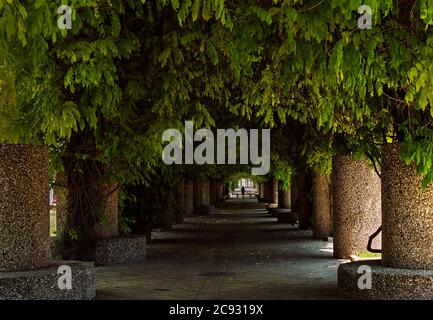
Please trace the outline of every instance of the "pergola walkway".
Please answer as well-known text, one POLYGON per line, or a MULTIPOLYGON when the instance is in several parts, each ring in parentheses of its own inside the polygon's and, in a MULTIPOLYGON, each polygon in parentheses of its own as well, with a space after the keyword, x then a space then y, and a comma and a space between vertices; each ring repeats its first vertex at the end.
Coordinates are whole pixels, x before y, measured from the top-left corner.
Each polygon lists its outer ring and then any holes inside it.
POLYGON ((230 200, 214 214, 207 216, 185 218, 185 224, 176 226, 172 232, 159 232, 153 234, 155 239, 148 247, 148 260, 136 265, 101 267, 97 269, 97 299, 291 299, 336 299, 336 274, 338 266, 343 260, 332 259, 332 242, 312 240, 312 231, 301 231, 290 225, 276 223, 276 219, 266 215, 264 205, 252 200, 230 200))

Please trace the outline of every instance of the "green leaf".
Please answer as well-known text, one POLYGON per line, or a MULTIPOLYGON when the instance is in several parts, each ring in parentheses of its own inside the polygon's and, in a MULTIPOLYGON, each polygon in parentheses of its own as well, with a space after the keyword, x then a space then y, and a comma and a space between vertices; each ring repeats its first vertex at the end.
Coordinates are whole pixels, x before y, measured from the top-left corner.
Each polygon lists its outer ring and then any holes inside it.
POLYGON ((211 17, 211 5, 210 0, 204 0, 204 2, 202 12, 202 17, 205 21, 209 21, 211 17))
POLYGON ((200 0, 194 0, 193 6, 192 9, 192 17, 193 21, 196 21, 198 17, 200 8, 200 0))

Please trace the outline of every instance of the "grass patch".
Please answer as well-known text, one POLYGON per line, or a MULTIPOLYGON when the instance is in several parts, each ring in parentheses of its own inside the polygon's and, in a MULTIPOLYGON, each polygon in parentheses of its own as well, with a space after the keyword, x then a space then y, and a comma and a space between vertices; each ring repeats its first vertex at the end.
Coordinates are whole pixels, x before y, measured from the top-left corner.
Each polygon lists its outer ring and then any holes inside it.
POLYGON ((361 258, 381 258, 382 256, 382 254, 380 253, 373 253, 366 251, 362 251, 358 253, 357 256, 361 258))
POLYGON ((56 210, 54 209, 55 210, 50 210, 50 236, 56 236, 56 210))

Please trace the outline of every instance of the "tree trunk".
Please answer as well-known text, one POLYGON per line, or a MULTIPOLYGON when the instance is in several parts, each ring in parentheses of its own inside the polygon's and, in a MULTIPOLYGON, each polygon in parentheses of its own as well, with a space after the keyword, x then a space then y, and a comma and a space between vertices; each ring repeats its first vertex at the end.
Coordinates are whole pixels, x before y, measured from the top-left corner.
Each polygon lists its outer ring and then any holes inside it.
POLYGON ((278 207, 282 209, 290 209, 291 205, 291 192, 290 190, 284 191, 282 188, 283 182, 281 181, 279 181, 278 192, 278 207))
POLYGON ((86 152, 87 155, 92 153, 95 148, 93 134, 86 132, 81 132, 72 136, 66 151, 63 161, 68 187, 67 215, 65 231, 62 236, 62 243, 61 250, 64 259, 75 260, 94 261, 98 232, 97 227, 98 221, 98 217, 104 209, 107 194, 105 190, 104 169, 102 164, 88 157, 84 160, 79 157, 75 157, 77 152, 86 152))

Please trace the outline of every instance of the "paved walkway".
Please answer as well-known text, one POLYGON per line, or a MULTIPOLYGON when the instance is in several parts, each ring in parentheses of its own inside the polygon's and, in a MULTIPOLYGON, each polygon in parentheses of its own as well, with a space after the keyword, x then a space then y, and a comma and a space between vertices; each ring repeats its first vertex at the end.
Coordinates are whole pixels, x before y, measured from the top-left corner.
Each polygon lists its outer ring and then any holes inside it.
POLYGON ((155 240, 148 247, 148 261, 139 264, 104 267, 97 268, 97 299, 266 299, 336 299, 336 277, 338 265, 344 261, 332 259, 332 242, 312 240, 312 231, 301 231, 290 225, 276 223, 276 219, 265 214, 264 205, 258 203, 254 200, 230 200, 216 213, 209 216, 186 218, 185 224, 176 226, 172 232, 158 232, 153 234, 155 240))

